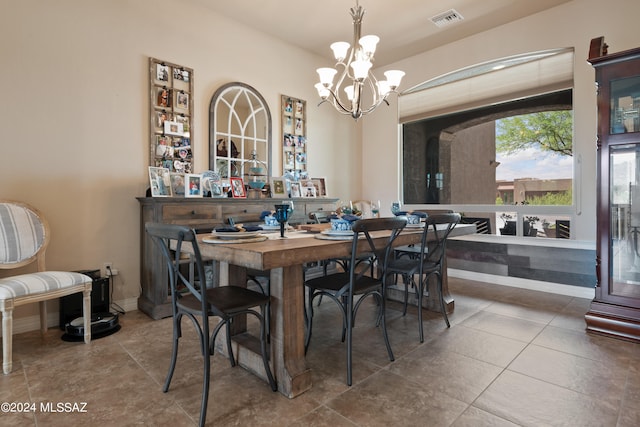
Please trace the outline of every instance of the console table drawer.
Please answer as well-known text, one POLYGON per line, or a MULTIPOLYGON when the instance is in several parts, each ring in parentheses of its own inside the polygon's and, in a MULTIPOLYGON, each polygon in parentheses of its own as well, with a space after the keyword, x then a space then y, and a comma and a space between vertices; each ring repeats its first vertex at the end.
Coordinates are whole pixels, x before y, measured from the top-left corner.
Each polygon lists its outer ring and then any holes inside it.
POLYGON ((219 206, 211 205, 165 205, 162 209, 162 216, 165 222, 176 223, 187 223, 208 221, 209 222, 222 222, 223 218, 221 214, 221 209, 219 206))

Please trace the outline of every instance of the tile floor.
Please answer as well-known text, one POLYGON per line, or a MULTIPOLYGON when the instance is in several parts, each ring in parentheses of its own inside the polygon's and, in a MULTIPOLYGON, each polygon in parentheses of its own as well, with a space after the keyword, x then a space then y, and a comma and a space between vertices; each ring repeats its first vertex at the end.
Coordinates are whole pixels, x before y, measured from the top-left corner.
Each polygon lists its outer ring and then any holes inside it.
MULTIPOLYGON (((215 426, 493 426, 640 426, 640 345, 585 333, 583 316, 589 305, 588 300, 450 278, 450 287, 455 300, 455 312, 449 317, 453 325, 448 330, 438 312, 425 315, 425 343, 419 344, 415 310, 403 318, 399 304, 391 303, 388 309, 388 325, 396 360, 389 363, 380 331, 373 326, 374 306, 366 306, 358 316, 354 336, 354 386, 345 386, 345 346, 340 341, 340 328, 333 302, 324 301, 318 310, 307 364, 313 369, 314 389, 292 400, 270 390, 267 384, 242 368, 231 368, 220 354, 213 358, 212 383, 207 424, 215 426)), ((50 329, 44 337, 35 331, 14 336, 14 370, 9 376, 0 376, 0 402, 36 403, 36 413, 1 413, 0 424, 16 426, 129 426, 191 426, 198 422, 201 386, 201 361, 192 329, 185 323, 185 334, 172 387, 166 395, 161 390, 170 355, 170 319, 155 321, 138 312, 130 312, 121 318, 122 329, 114 335, 94 341, 89 345, 61 341, 59 329, 50 329), (86 413, 42 412, 39 405, 48 403, 86 402, 86 413)))

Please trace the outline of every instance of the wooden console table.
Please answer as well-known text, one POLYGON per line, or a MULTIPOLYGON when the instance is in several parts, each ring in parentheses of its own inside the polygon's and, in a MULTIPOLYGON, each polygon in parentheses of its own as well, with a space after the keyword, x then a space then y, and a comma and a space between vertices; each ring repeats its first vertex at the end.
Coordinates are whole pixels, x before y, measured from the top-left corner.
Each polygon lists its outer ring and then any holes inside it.
MULTIPOLYGON (((139 197, 138 200, 141 206, 140 231, 141 252, 140 257, 140 277, 142 293, 138 300, 138 308, 154 319, 158 319, 171 316, 171 309, 168 291, 168 272, 160 253, 145 232, 144 227, 145 222, 155 222, 187 225, 199 231, 208 232, 217 226, 224 224, 227 217, 251 214, 259 214, 265 210, 274 210, 274 206, 284 199, 243 199, 221 198, 165 198, 139 197)), ((306 223, 310 212, 323 210, 328 211, 334 210, 337 199, 329 198, 302 198, 300 199, 287 199, 294 201, 294 212, 290 222, 294 224, 306 223)))

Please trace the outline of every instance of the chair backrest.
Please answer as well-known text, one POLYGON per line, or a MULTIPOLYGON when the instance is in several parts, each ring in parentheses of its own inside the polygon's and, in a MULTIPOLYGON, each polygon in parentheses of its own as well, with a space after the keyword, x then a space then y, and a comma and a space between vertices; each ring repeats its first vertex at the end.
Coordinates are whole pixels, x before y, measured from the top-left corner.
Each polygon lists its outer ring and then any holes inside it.
POLYGON ((391 217, 389 218, 371 218, 358 220, 353 223, 352 228, 354 235, 352 246, 350 263, 351 269, 351 277, 352 281, 363 275, 369 270, 366 265, 357 272, 355 267, 362 263, 358 263, 358 248, 360 245, 360 252, 369 252, 375 255, 379 268, 385 271, 392 254, 392 247, 395 240, 406 225, 406 218, 391 217), (376 242, 370 233, 378 231, 389 231, 390 233, 387 239, 381 242, 376 242), (362 241, 367 243, 362 247, 362 241))
POLYGON ((313 212, 310 212, 308 217, 316 223, 326 223, 330 222, 329 217, 329 213, 326 211, 317 211, 313 212))
POLYGON ((436 265, 441 265, 446 253, 446 242, 451 232, 460 221, 462 217, 457 213, 447 213, 445 214, 432 215, 426 218, 421 243, 421 255, 419 259, 432 263, 436 265))
POLYGON ((38 271, 45 271, 45 252, 48 245, 50 236, 48 223, 38 210, 24 203, 14 201, 0 200, 0 269, 11 269, 21 267, 37 260, 38 271))
POLYGON ((248 225, 264 225, 264 221, 260 217, 259 213, 247 213, 243 214, 239 214, 227 217, 226 220, 229 225, 235 225, 239 224, 248 225))
POLYGON ((173 224, 153 223, 145 223, 145 229, 152 240, 158 247, 162 254, 168 268, 169 280, 173 308, 175 311, 175 304, 183 295, 178 289, 184 286, 200 301, 203 314, 207 313, 209 309, 213 310, 216 315, 215 307, 211 307, 206 299, 203 295, 205 289, 198 287, 186 276, 181 272, 180 267, 184 258, 183 253, 183 243, 191 244, 193 248, 193 256, 197 277, 205 277, 204 264, 200 252, 195 231, 185 226, 173 224))
POLYGON ((454 213, 454 211, 453 210, 445 209, 417 209, 412 212, 419 212, 424 213, 428 215, 436 215, 450 213, 454 213))

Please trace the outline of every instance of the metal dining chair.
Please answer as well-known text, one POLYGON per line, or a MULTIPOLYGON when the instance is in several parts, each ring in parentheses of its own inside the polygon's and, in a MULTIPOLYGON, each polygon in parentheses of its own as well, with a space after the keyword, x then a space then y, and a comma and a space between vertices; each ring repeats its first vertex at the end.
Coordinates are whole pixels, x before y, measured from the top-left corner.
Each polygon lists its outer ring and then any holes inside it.
POLYGON ((342 340, 347 342, 347 385, 352 386, 352 340, 353 326, 358 309, 366 298, 370 296, 376 300, 379 309, 377 324, 381 327, 390 362, 395 359, 389 341, 386 327, 385 304, 385 289, 386 267, 392 255, 392 244, 406 224, 406 220, 398 218, 372 218, 355 221, 351 227, 354 233, 348 270, 319 277, 305 281, 305 285, 310 292, 307 311, 307 324, 305 340, 305 352, 307 351, 311 340, 314 313, 313 306, 313 299, 326 296, 333 301, 341 308, 343 332, 342 340), (381 274, 376 277, 370 274, 371 270, 366 263, 358 262, 358 246, 364 243, 366 251, 376 254, 376 261, 381 274), (389 237, 382 243, 373 241, 371 233, 377 231, 390 231, 389 237))
MULTIPOLYGON (((182 334, 181 322, 184 315, 191 320, 199 336, 204 363, 202 399, 199 426, 205 425, 210 379, 210 359, 214 354, 215 339, 222 327, 226 327, 226 341, 231 367, 236 365, 231 343, 230 323, 236 316, 251 315, 258 319, 260 326, 260 344, 264 368, 272 390, 276 391, 277 387, 268 362, 266 323, 270 320, 264 316, 270 296, 239 286, 224 286, 214 287, 198 286, 180 271, 183 244, 191 245, 193 249, 193 258, 197 276, 204 277, 204 265, 194 230, 184 226, 171 224, 145 223, 146 231, 162 253, 168 269, 173 320, 173 342, 170 366, 163 388, 163 393, 168 391, 176 365, 179 341, 182 334), (219 322, 210 334, 208 318, 214 316, 220 318, 219 322), (256 311, 254 307, 259 307, 260 312, 256 311)), ((200 285, 206 285, 203 280, 200 285)))
POLYGON ((446 254, 446 242, 451 232, 460 221, 461 217, 458 213, 446 213, 427 216, 425 223, 418 252, 412 257, 397 257, 389 262, 386 273, 395 277, 400 275, 403 279, 405 289, 403 316, 407 311, 409 286, 415 288, 418 304, 418 318, 420 342, 424 342, 422 315, 422 302, 425 288, 428 289, 428 282, 432 275, 436 277, 441 309, 446 325, 450 327, 443 296, 442 285, 443 266, 446 254))

